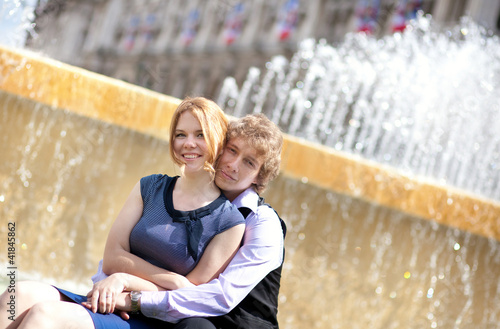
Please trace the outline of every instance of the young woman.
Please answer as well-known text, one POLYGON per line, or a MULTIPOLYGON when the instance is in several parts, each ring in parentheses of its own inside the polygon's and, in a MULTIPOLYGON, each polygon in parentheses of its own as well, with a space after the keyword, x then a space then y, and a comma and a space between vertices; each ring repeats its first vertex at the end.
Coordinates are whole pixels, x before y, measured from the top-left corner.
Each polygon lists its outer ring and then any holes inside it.
MULTIPOLYGON (((224 145, 228 121, 221 109, 212 101, 199 97, 185 99, 179 106, 174 114, 171 127, 170 152, 173 159, 181 167, 181 176, 153 175, 142 178, 133 189, 110 231, 106 244, 101 271, 112 275, 95 278, 97 282, 87 296, 81 296, 38 282, 17 282, 17 319, 13 322, 4 317, 0 317, 0 328, 151 328, 163 325, 166 323, 139 315, 132 315, 128 321, 113 313, 117 295, 125 291, 130 291, 130 302, 133 308, 139 308, 137 295, 140 290, 169 290, 208 282, 222 272, 236 252, 240 244, 244 229, 244 219, 240 213, 221 192, 214 183, 214 165, 224 145), (165 269, 160 274, 157 266, 165 269), (120 271, 125 268, 129 269, 126 273, 120 271)), ((0 298, 0 312, 4 313, 8 296, 5 292, 0 298)))

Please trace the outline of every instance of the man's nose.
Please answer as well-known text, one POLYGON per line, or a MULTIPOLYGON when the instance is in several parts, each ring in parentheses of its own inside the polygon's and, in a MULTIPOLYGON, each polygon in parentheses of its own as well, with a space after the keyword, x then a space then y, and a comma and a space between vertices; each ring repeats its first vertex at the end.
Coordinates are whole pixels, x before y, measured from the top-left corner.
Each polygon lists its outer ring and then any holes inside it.
POLYGON ((227 167, 233 172, 238 172, 239 170, 239 160, 237 157, 226 163, 227 167))

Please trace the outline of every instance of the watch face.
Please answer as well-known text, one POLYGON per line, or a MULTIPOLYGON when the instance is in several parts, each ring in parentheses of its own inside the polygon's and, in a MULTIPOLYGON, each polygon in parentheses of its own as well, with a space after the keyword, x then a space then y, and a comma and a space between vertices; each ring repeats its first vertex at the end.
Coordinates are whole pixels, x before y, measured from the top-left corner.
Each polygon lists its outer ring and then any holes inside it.
POLYGON ((140 291, 132 291, 130 292, 131 304, 131 310, 132 314, 136 314, 138 313, 140 309, 140 304, 139 306, 140 301, 141 293, 140 291))

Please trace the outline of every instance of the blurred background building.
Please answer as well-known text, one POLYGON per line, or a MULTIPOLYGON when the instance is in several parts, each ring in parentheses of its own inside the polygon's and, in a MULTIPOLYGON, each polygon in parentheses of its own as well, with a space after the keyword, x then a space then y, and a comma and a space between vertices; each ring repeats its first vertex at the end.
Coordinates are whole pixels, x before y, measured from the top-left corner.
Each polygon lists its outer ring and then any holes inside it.
POLYGON ((189 95, 217 96, 225 76, 233 76, 239 84, 244 80, 250 67, 263 68, 272 57, 279 54, 289 58, 297 49, 298 41, 308 38, 324 39, 330 44, 340 43, 347 32, 361 32, 378 36, 404 31, 409 20, 415 18, 417 11, 432 15, 433 20, 444 27, 456 24, 461 17, 467 16, 494 33, 500 33, 500 1, 496 0, 243 0, 48 0, 38 0, 35 11, 36 33, 27 40, 27 47, 42 52, 55 59, 180 98, 189 95))

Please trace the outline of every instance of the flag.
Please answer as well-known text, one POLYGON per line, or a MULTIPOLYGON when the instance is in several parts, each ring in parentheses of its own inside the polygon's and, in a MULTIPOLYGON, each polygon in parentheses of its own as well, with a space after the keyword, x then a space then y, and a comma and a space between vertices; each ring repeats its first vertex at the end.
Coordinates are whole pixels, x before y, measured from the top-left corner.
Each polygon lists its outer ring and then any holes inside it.
POLYGON ((392 19, 392 32, 401 32, 405 30, 408 23, 411 19, 415 19, 417 15, 418 11, 422 9, 422 0, 399 0, 399 1, 392 19))
POLYGON ((189 13, 187 18, 183 26, 182 32, 181 36, 182 42, 185 46, 188 46, 194 39, 196 37, 197 31, 196 31, 198 26, 200 17, 198 9, 194 9, 189 12, 189 13))
POLYGON ((298 18, 299 0, 287 0, 283 6, 278 16, 278 37, 280 41, 287 40, 291 35, 297 26, 298 18))
POLYGON ((232 44, 240 35, 242 31, 243 26, 244 14, 244 6, 242 2, 236 4, 228 14, 225 20, 224 27, 224 40, 227 46, 228 45, 232 44))
POLYGON ((365 33, 370 34, 374 33, 377 26, 377 21, 380 9, 380 4, 379 0, 360 0, 357 6, 355 11, 356 25, 356 31, 365 33))
POLYGON ((139 24, 139 17, 133 15, 130 19, 129 23, 125 30, 123 42, 123 46, 126 51, 130 51, 134 48, 136 36, 139 24))
POLYGON ((147 14, 145 19, 140 28, 140 32, 143 44, 147 45, 152 41, 153 37, 153 30, 156 19, 156 15, 152 13, 148 13, 150 14, 147 14))

